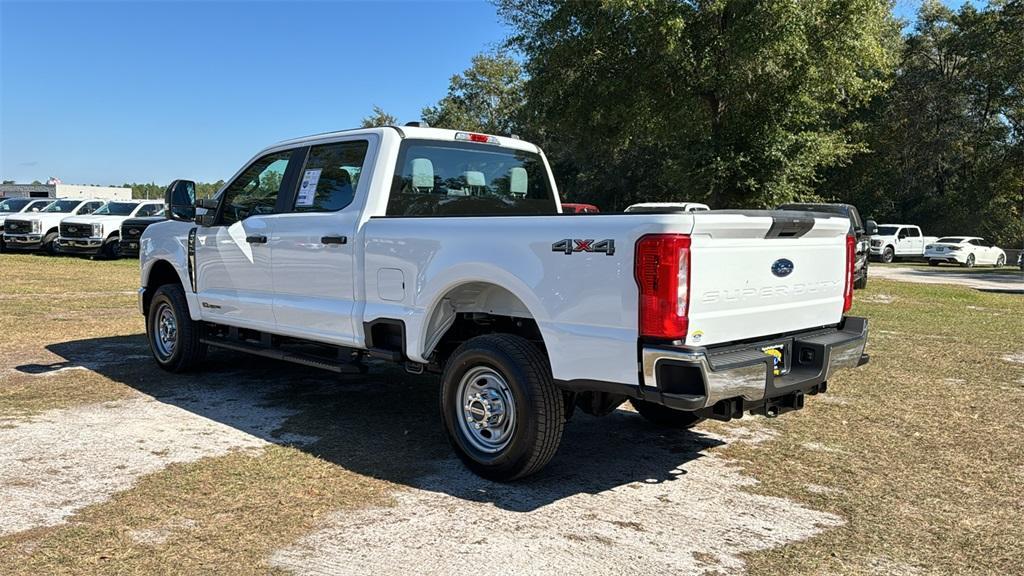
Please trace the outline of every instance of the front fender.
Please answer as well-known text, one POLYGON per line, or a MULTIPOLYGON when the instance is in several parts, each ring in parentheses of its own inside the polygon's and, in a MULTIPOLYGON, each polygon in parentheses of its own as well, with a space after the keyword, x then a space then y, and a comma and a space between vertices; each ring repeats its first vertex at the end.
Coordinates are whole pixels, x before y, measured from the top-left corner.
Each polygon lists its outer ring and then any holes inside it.
POLYGON ((194 224, 169 220, 147 227, 140 239, 140 286, 144 290, 150 286, 150 278, 157 263, 164 262, 172 267, 184 291, 191 319, 201 321, 200 305, 197 295, 193 292, 189 268, 188 238, 190 230, 194 228, 194 224))

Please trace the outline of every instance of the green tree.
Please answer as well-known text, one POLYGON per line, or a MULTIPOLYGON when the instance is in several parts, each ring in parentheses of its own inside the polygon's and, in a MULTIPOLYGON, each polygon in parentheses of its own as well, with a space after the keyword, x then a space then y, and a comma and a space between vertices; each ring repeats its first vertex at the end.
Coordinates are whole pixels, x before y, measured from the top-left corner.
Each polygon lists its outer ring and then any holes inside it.
POLYGON ((574 199, 594 201, 606 209, 619 209, 638 200, 706 200, 715 207, 768 206, 798 198, 815 197, 814 187, 823 169, 846 162, 862 147, 851 124, 855 113, 886 88, 900 32, 886 1, 876 0, 767 2, 756 0, 603 0, 599 2, 547 0, 497 0, 500 14, 515 31, 508 43, 526 55, 526 96, 529 106, 527 137, 541 142, 553 158, 562 188, 574 199))
POLYGON ((827 194, 857 203, 865 214, 881 220, 914 222, 923 226, 928 234, 968 234, 984 236, 1004 245, 1019 246, 1024 236, 1022 216, 1024 209, 1024 90, 1024 2, 993 2, 981 11, 967 4, 955 12, 933 0, 922 5, 914 28, 906 35, 894 84, 865 119, 865 138, 872 152, 858 156, 850 166, 832 172, 823 186, 827 194))
POLYGON ((423 119, 432 126, 437 127, 507 135, 516 132, 524 102, 524 78, 522 69, 518 62, 504 54, 479 54, 472 58, 471 66, 462 73, 451 76, 448 94, 435 105, 424 108, 422 112, 423 119))
POLYGON ((362 118, 361 125, 362 128, 367 128, 398 125, 398 119, 394 116, 384 111, 381 107, 374 105, 372 115, 362 118))

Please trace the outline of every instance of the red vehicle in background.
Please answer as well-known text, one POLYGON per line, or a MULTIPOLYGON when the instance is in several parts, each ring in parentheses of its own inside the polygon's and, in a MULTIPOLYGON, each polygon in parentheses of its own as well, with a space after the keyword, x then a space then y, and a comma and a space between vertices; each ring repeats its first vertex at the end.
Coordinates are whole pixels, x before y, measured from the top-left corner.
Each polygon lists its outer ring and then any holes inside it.
POLYGON ((595 206, 590 204, 570 203, 564 203, 561 205, 564 214, 575 214, 598 213, 601 211, 595 206))

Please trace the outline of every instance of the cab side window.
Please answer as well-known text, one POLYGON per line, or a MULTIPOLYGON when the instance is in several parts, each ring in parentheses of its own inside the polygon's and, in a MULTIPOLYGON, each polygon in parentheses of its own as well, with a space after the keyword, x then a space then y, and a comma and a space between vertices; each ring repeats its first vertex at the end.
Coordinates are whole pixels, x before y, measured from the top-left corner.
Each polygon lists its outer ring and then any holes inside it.
POLYGON ((136 215, 138 217, 146 217, 154 215, 162 209, 162 205, 158 204, 149 204, 141 207, 139 211, 136 215))
POLYGON ((88 202, 82 206, 77 215, 86 215, 91 214, 97 210, 101 205, 102 207, 102 202, 88 202))
POLYGON ((259 159, 252 164, 225 189, 221 205, 219 225, 231 225, 250 216, 273 213, 289 159, 293 151, 289 150, 270 154, 259 159))
POLYGON ((301 178, 293 209, 297 212, 313 212, 338 211, 348 206, 353 201, 368 149, 368 141, 358 140, 311 147, 301 178))

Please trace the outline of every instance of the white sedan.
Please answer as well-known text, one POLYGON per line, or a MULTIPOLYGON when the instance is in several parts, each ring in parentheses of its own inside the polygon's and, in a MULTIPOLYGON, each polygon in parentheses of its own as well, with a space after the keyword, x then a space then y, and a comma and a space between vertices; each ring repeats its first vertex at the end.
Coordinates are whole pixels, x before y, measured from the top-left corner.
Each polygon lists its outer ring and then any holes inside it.
POLYGON ((928 260, 929 265, 935 266, 941 263, 949 263, 958 264, 965 267, 972 267, 976 264, 988 264, 1000 267, 1006 263, 1006 256, 1004 251, 979 237, 957 237, 943 237, 925 247, 924 257, 928 260))

